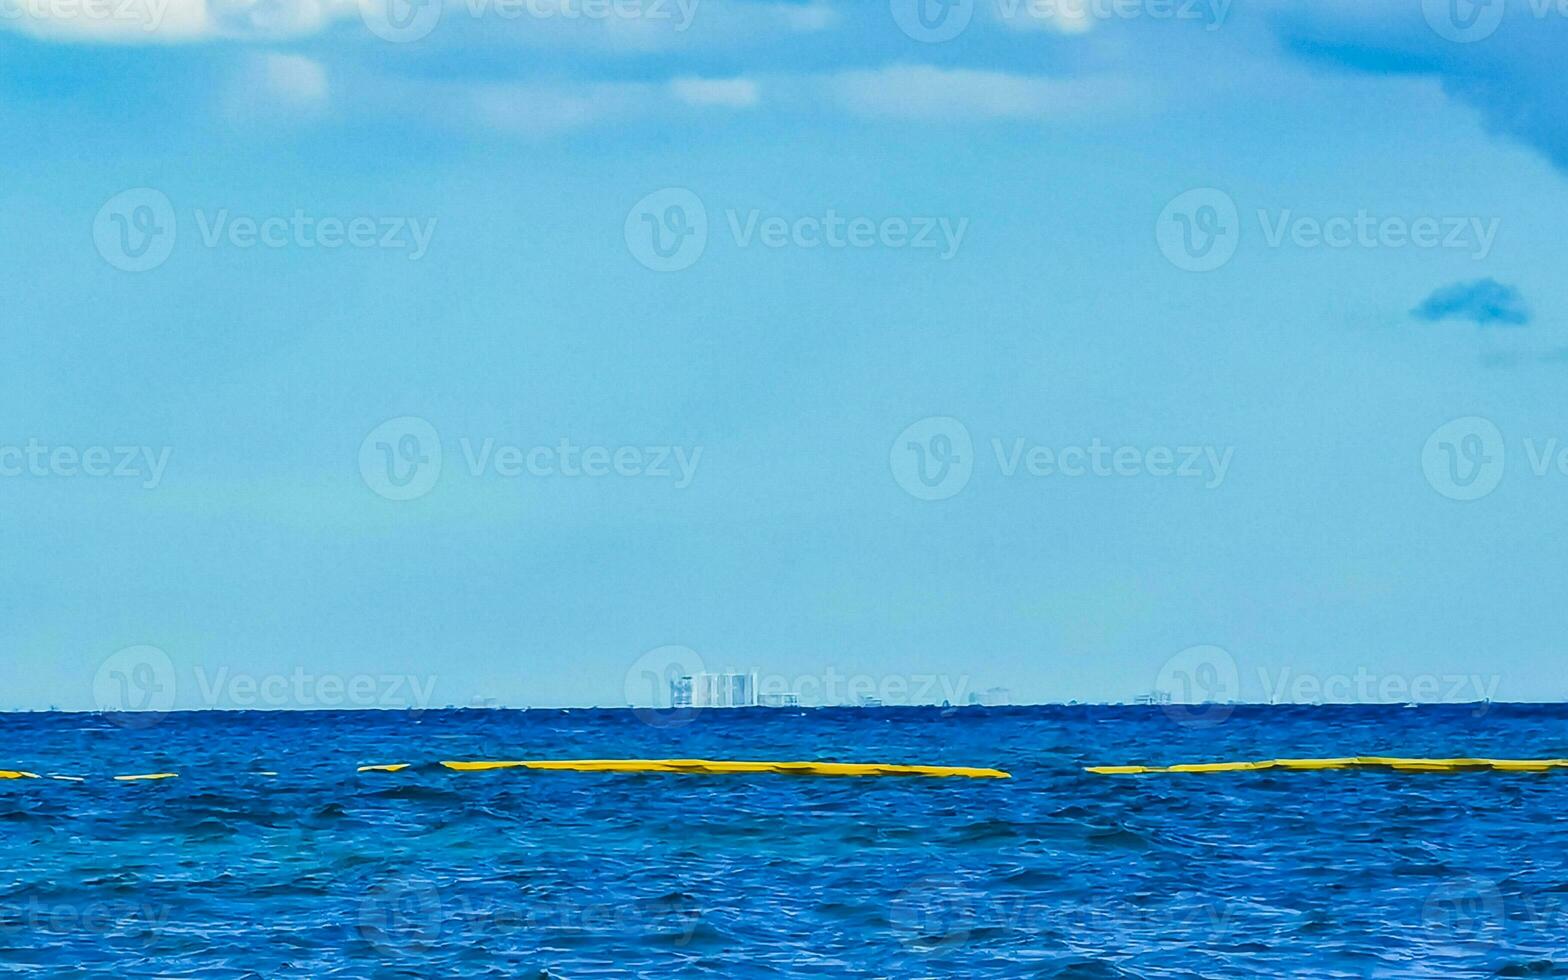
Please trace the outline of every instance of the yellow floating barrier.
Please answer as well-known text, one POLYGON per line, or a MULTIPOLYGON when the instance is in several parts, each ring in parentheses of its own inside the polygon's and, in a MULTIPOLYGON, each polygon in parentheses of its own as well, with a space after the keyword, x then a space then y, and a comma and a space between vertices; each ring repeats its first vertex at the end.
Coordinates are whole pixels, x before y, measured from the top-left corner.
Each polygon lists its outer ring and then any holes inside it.
POLYGON ((816 762, 721 761, 694 759, 646 760, 631 759, 618 760, 583 760, 501 761, 442 761, 440 765, 450 770, 464 772, 522 769, 590 772, 660 772, 705 774, 766 773, 835 776, 908 776, 1010 779, 1010 774, 1001 770, 986 768, 816 762))
POLYGON ((0 770, 0 779, 8 780, 15 779, 34 779, 39 778, 36 774, 28 772, 22 771, 0 770))
POLYGON ((153 781, 177 778, 178 773, 152 773, 150 774, 124 775, 112 777, 116 781, 126 782, 145 781, 153 781))
POLYGON ((1105 775, 1255 771, 1273 769, 1302 770, 1320 770, 1354 768, 1380 768, 1412 772, 1449 772, 1483 770, 1514 772, 1536 772, 1568 767, 1568 759, 1518 760, 1470 758, 1452 758, 1442 759, 1369 756, 1315 759, 1282 759, 1245 762, 1144 766, 1130 765, 1085 767, 1086 772, 1105 775))
POLYGON ((357 768, 356 772, 397 772, 409 768, 411 764, 382 764, 380 765, 363 765, 357 768))

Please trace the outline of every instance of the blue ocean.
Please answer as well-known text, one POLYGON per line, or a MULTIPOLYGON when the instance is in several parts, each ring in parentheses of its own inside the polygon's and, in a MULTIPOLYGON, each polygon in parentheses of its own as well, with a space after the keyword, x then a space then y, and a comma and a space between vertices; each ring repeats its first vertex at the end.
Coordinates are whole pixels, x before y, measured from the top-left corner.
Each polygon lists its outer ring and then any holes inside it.
POLYGON ((1227 708, 1217 714, 1154 706, 726 710, 676 717, 617 710, 170 714, 161 718, 67 714, 0 715, 1 768, 84 778, 0 781, 0 971, 43 977, 562 977, 1540 977, 1568 975, 1568 829, 1568 773, 1329 771, 1108 776, 1083 773, 1084 765, 1359 755, 1568 757, 1568 706, 1450 705, 1227 708), (438 760, 637 757, 906 763, 1004 768, 1010 780, 443 770, 438 760), (114 774, 178 772, 177 779, 116 783, 114 774), (406 762, 404 772, 355 772, 360 765, 406 762))

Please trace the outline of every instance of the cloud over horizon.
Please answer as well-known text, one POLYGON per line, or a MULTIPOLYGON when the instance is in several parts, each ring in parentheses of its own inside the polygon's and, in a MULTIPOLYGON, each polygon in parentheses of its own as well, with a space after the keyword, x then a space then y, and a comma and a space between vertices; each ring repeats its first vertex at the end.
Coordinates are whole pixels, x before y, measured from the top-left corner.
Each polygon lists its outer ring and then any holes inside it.
POLYGON ((1518 290, 1489 277, 1479 280, 1456 283, 1437 289, 1410 312, 1417 318, 1429 322, 1453 319, 1468 320, 1482 327, 1493 325, 1522 326, 1530 322, 1531 316, 1518 290))

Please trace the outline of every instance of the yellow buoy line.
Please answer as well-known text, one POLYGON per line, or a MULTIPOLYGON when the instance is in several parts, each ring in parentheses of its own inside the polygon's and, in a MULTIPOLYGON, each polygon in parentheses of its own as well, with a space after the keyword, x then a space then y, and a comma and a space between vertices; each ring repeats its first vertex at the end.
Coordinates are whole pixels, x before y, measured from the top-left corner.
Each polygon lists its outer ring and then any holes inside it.
MULTIPOLYGON (((587 772, 643 773, 648 772, 700 774, 769 773, 795 775, 851 776, 906 776, 984 778, 1010 778, 1010 774, 997 769, 935 766, 817 762, 723 761, 696 759, 580 759, 576 760, 442 761, 438 764, 445 769, 460 772, 470 772, 518 769, 587 772)), ((411 767, 406 764, 362 766, 360 772, 396 772, 411 767)))
POLYGON ((1150 766, 1128 765, 1086 767, 1085 771, 1096 774, 1114 775, 1166 773, 1201 773, 1278 770, 1296 770, 1300 771, 1360 768, 1376 768, 1414 772, 1448 772, 1486 770, 1512 772, 1537 772, 1568 767, 1568 759, 1516 760, 1512 759, 1455 758, 1448 759, 1364 756, 1352 757, 1304 759, 1279 759, 1244 762, 1182 764, 1167 766, 1150 766))
MULTIPOLYGON (((573 760, 439 761, 437 767, 456 772, 515 770, 633 773, 721 774, 758 773, 852 777, 889 776, 1002 779, 1012 778, 1008 772, 992 768, 820 762, 731 761, 696 759, 577 759, 573 760)), ((1301 771, 1373 768, 1412 772, 1450 772, 1469 771, 1538 772, 1568 768, 1568 758, 1541 759, 1433 758, 1361 756, 1332 758, 1288 758, 1253 761, 1178 764, 1166 766, 1118 765, 1084 767, 1085 772, 1102 775, 1243 772, 1275 770, 1301 771)), ((0 780, 44 779, 85 783, 87 777, 68 775, 46 775, 21 770, 0 770, 0 780)), ((117 782, 146 782, 176 779, 180 773, 157 772, 108 777, 117 782)), ((416 767, 411 763, 358 765, 357 773, 396 773, 416 767)), ((252 775, 271 778, 280 775, 275 771, 256 771, 252 775)))
MULTIPOLYGON (((759 773, 835 776, 909 776, 1007 779, 1011 774, 1000 770, 987 768, 817 762, 720 761, 696 759, 643 760, 639 759, 585 759, 579 760, 443 761, 437 764, 448 771, 471 772, 518 769, 563 771, 636 773, 649 772, 704 774, 759 773)), ((0 780, 25 779, 49 779, 83 783, 85 777, 58 775, 42 776, 36 773, 17 770, 0 770, 0 780)), ((178 778, 179 773, 161 772, 110 777, 117 782, 145 782, 178 778)), ((411 763, 362 765, 356 768, 358 773, 395 773, 414 767, 411 763)), ((252 775, 275 778, 278 772, 260 771, 252 775)))

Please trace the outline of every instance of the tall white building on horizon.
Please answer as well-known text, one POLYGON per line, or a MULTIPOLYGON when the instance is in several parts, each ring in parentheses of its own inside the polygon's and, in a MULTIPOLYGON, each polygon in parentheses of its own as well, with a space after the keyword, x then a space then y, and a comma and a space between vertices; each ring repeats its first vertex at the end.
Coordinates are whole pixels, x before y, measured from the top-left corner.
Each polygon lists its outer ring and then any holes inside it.
POLYGON ((670 699, 672 707, 753 707, 759 704, 757 693, 757 675, 753 673, 699 673, 676 678, 670 682, 670 699))

